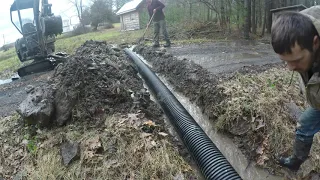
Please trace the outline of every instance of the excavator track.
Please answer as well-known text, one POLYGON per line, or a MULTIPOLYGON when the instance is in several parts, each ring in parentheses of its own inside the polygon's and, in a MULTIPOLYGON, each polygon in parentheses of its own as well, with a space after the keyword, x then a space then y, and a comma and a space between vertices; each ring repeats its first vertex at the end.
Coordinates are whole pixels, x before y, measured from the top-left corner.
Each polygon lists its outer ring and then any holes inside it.
POLYGON ((44 72, 53 70, 59 63, 63 63, 67 57, 67 54, 63 53, 58 53, 54 55, 49 55, 48 57, 41 61, 36 61, 30 64, 25 66, 18 69, 18 75, 21 77, 36 73, 44 72))
POLYGON ((25 66, 18 69, 18 75, 21 77, 32 74, 42 72, 53 70, 55 66, 54 66, 52 62, 47 60, 43 60, 43 61, 34 62, 30 64, 25 66))

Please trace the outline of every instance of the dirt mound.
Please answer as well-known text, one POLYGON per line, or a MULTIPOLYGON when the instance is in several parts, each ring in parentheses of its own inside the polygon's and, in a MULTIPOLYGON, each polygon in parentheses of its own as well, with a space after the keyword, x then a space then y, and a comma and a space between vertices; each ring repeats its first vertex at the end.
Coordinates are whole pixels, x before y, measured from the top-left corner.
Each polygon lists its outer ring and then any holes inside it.
MULTIPOLYGON (((234 141, 248 158, 259 166, 269 169, 272 173, 283 173, 276 163, 276 158, 281 155, 290 154, 294 137, 295 121, 290 115, 290 108, 287 104, 294 103, 301 109, 307 106, 303 97, 299 95, 299 86, 295 83, 290 84, 291 81, 296 82, 296 76, 292 76, 292 72, 286 71, 282 63, 272 65, 243 67, 236 72, 229 74, 221 74, 219 77, 211 75, 207 70, 196 64, 186 59, 180 60, 162 50, 155 49, 148 47, 139 46, 134 49, 149 61, 150 61, 155 72, 160 74, 166 77, 169 83, 173 85, 175 90, 182 93, 192 101, 196 103, 203 111, 207 115, 215 122, 215 127, 231 136, 234 141)), ((302 170, 304 175, 309 174, 311 170, 318 172, 319 167, 314 152, 318 150, 319 146, 317 141, 313 148, 313 153, 310 159, 302 170)))
POLYGON ((145 57, 148 61, 152 62, 154 72, 160 73, 165 76, 170 83, 174 84, 174 88, 178 91, 181 92, 203 109, 204 113, 209 115, 209 117, 215 119, 216 117, 216 106, 226 97, 222 93, 222 89, 217 87, 217 85, 219 82, 218 78, 206 70, 203 69, 200 65, 196 64, 192 61, 187 59, 179 60, 175 57, 165 51, 165 49, 157 51, 150 47, 141 46, 137 46, 134 50, 145 57))
POLYGON ((25 126, 18 115, 0 120, 0 179, 46 179, 50 176, 55 179, 198 179, 196 173, 191 167, 192 161, 190 156, 181 142, 170 135, 166 129, 162 112, 156 104, 150 100, 149 94, 143 86, 143 82, 138 76, 136 71, 131 65, 123 51, 104 42, 88 41, 83 45, 63 64, 58 66, 48 82, 37 87, 30 86, 26 88, 28 95, 27 99, 20 105, 19 112, 26 121, 37 126, 25 126), (49 127, 51 128, 39 128, 39 126, 49 127), (52 125, 66 125, 58 127, 52 125))
POLYGON ((65 124, 68 120, 73 119, 73 120, 98 118, 104 114, 127 113, 134 110, 141 109, 148 115, 153 116, 159 116, 161 113, 150 100, 149 95, 144 88, 142 82, 133 67, 132 68, 123 51, 104 42, 88 41, 83 45, 77 49, 76 53, 65 63, 57 67, 48 84, 36 88, 28 93, 28 97, 20 106, 18 112, 26 119, 33 124, 38 124, 47 126, 53 124, 61 125, 65 124), (43 122, 43 119, 50 122, 43 122))

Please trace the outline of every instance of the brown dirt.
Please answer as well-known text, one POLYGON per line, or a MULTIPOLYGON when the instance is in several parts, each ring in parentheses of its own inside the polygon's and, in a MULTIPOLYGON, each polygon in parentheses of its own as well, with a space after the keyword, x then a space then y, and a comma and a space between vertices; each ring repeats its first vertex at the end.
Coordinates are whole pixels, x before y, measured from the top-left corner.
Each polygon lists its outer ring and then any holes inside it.
POLYGON ((209 118, 216 119, 216 107, 225 97, 222 93, 222 89, 217 88, 218 81, 218 77, 213 75, 206 70, 205 71, 202 67, 187 59, 179 60, 170 54, 159 51, 155 51, 149 47, 138 46, 135 49, 136 52, 143 55, 144 59, 145 58, 153 64, 153 68, 155 72, 160 73, 165 76, 170 83, 174 84, 174 88, 179 92, 181 92, 188 97, 191 101, 196 103, 200 107, 202 108, 205 114, 209 115, 209 118))
POLYGON ((181 92, 193 102, 197 104, 208 117, 216 123, 216 127, 224 132, 231 137, 249 159, 261 166, 268 169, 273 173, 282 173, 276 163, 275 156, 288 153, 292 147, 292 143, 295 121, 291 120, 285 104, 293 100, 297 100, 298 105, 303 108, 305 104, 303 97, 299 97, 297 85, 293 84, 290 88, 291 73, 283 71, 284 66, 282 63, 270 64, 259 66, 249 66, 241 68, 235 72, 226 74, 213 75, 207 70, 193 62, 187 59, 180 60, 168 53, 163 49, 154 49, 150 47, 138 46, 134 50, 151 63, 154 71, 164 76, 177 92, 181 92), (264 88, 263 91, 265 98, 255 104, 249 102, 253 98, 239 99, 239 108, 233 106, 231 101, 238 101, 234 97, 232 93, 238 93, 250 96, 250 93, 254 93, 251 97, 256 97, 260 93, 259 89, 264 88), (265 78, 261 77, 258 82, 254 82, 256 76, 271 69, 270 76, 265 78), (226 81, 232 83, 235 78, 240 84, 225 84, 226 81), (273 113, 272 117, 277 118, 270 120, 267 113, 273 113), (276 114, 273 108, 279 106, 279 109, 276 114), (246 107, 254 104, 257 107, 246 107), (238 86, 242 84, 249 88, 238 86), (248 79, 240 79, 243 76, 248 79), (259 109, 260 106, 267 109, 259 109), (234 91, 236 88, 240 92, 234 91), (224 87, 220 85, 224 83, 224 87))
POLYGON ((143 86, 143 82, 129 62, 123 51, 110 45, 105 42, 87 41, 64 64, 57 67, 47 83, 37 86, 44 90, 49 88, 53 91, 52 95, 54 102, 52 121, 49 127, 40 130, 38 126, 24 126, 19 116, 10 117, 0 120, 0 176, 11 180, 13 177, 46 178, 51 172, 53 177, 58 178, 62 176, 70 179, 85 178, 112 179, 111 177, 127 178, 132 177, 144 177, 148 179, 174 179, 174 175, 193 179, 197 179, 195 173, 187 162, 192 164, 191 159, 183 145, 169 134, 163 119, 163 114, 158 105, 150 100, 150 95, 143 86), (84 146, 81 150, 81 160, 70 167, 60 167, 59 146, 67 140, 75 141, 84 146), (88 152, 85 142, 93 136, 98 137, 102 143, 103 150, 88 152), (111 163, 111 170, 104 174, 100 167, 104 167, 107 163, 111 163), (121 172, 124 169, 132 172, 121 172), (66 125, 61 127, 55 125, 66 125), (53 167, 46 166, 47 164, 53 167))
MULTIPOLYGON (((54 75, 53 82, 57 90, 55 94, 55 99, 59 102, 55 103, 61 107, 56 111, 62 111, 69 107, 69 104, 77 104, 74 110, 73 108, 74 118, 86 119, 105 112, 106 114, 123 113, 127 113, 131 111, 136 110, 134 104, 134 99, 130 97, 133 92, 136 96, 143 88, 144 90, 142 82, 135 71, 128 62, 123 52, 113 50, 111 46, 103 42, 88 41, 78 49, 72 59, 62 66, 58 67, 54 75), (68 102, 64 101, 68 98, 68 102)), ((155 108, 146 94, 146 96, 137 97, 139 105, 144 109, 154 111, 154 113, 149 115, 160 115, 159 108, 155 108)))
MULTIPOLYGON (((161 116, 161 111, 151 101, 149 95, 144 88, 142 82, 135 71, 126 59, 124 52, 105 43, 105 42, 88 41, 83 45, 77 49, 76 53, 68 59, 66 63, 59 65, 55 70, 49 82, 40 87, 41 91, 48 92, 48 88, 52 89, 52 93, 41 98, 44 100, 53 98, 54 102, 50 124, 63 125, 70 120, 90 120, 95 119, 96 124, 99 118, 103 118, 102 114, 128 113, 140 110, 151 118, 161 116)), ((37 98, 39 95, 32 91, 29 94, 26 105, 37 103, 32 100, 37 98)), ((28 112, 32 111, 27 109, 28 112)))

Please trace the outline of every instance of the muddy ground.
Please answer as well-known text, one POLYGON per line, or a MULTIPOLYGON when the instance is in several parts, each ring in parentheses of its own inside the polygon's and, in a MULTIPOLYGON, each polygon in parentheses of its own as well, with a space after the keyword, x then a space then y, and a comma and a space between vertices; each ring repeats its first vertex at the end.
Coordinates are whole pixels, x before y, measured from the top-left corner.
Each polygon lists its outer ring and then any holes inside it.
MULTIPOLYGON (((212 121, 215 123, 215 128, 224 132, 230 136, 247 157, 257 165, 268 169, 270 173, 282 175, 286 173, 276 163, 277 156, 289 154, 292 149, 291 145, 292 143, 296 118, 290 116, 288 108, 286 104, 293 102, 297 103, 298 109, 302 109, 306 107, 305 99, 299 95, 299 90, 295 75, 285 70, 284 64, 280 62, 278 58, 273 55, 273 57, 244 59, 244 64, 249 62, 254 64, 244 67, 239 62, 229 68, 222 60, 217 63, 221 63, 223 68, 217 71, 214 69, 215 65, 204 60, 200 61, 194 56, 182 55, 176 52, 174 57, 164 49, 155 49, 143 46, 136 46, 135 51, 143 56, 151 64, 154 71, 165 77, 168 82, 173 86, 176 91, 181 93, 202 109, 203 113, 212 121)), ((318 140, 315 140, 312 154, 309 162, 306 162, 299 176, 308 178, 309 172, 318 172, 317 154, 313 153, 318 151, 318 140)), ((199 52, 198 56, 205 57, 204 52, 199 47, 195 53, 199 52)))
POLYGON ((48 72, 46 73, 41 73, 25 77, 19 80, 14 81, 10 83, 7 83, 0 85, 0 118, 3 117, 9 116, 15 113, 18 106, 25 98, 27 94, 26 91, 27 86, 31 85, 34 86, 38 86, 47 82, 50 78, 53 72, 48 72))
POLYGON ((233 72, 240 69, 245 66, 256 65, 261 65, 279 63, 280 61, 276 54, 273 51, 271 45, 256 41, 251 41, 240 40, 236 41, 231 41, 211 43, 195 44, 184 45, 174 46, 167 51, 180 59, 185 59, 191 60, 197 64, 198 64, 214 74, 228 73, 233 72))
MULTIPOLYGON (((165 61, 157 59, 159 57, 169 59, 173 56, 161 50, 155 52, 150 50, 145 53, 138 49, 147 58, 152 60, 156 71, 159 73, 166 73, 170 72, 169 76, 174 77, 167 80, 172 84, 176 84, 176 90, 182 92, 194 102, 203 108, 204 113, 210 116, 210 118, 217 118, 215 113, 217 111, 215 106, 222 102, 225 97, 222 93, 223 90, 215 87, 222 80, 216 77, 230 78, 235 70, 242 73, 255 72, 260 72, 279 65, 279 60, 270 49, 270 45, 247 41, 209 43, 198 45, 188 45, 172 47, 168 51, 183 61, 165 61), (257 65, 246 67, 248 65, 257 65), (203 71, 204 68, 209 71, 203 71)), ((0 117, 8 116, 13 114, 20 103, 27 95, 25 90, 27 85, 40 86, 52 81, 51 77, 54 72, 27 77, 12 83, 0 86, 0 117)), ((95 94, 85 93, 87 91, 92 92, 98 90, 98 94, 102 94, 101 87, 91 88, 85 84, 91 81, 100 82, 96 79, 86 79, 83 83, 88 88, 83 88, 80 94, 89 100, 91 106, 80 106, 86 113, 82 114, 73 113, 78 117, 88 116, 105 113, 105 108, 110 115, 115 112, 126 113, 132 108, 133 101, 127 102, 119 100, 120 105, 114 110, 109 106, 102 108, 99 103, 93 107, 94 101, 111 98, 108 96, 96 96, 95 94)), ((101 63, 99 55, 101 50, 94 51, 82 49, 78 57, 86 56, 90 53, 95 56, 89 56, 89 58, 97 58, 99 63, 101 63)), ((116 94, 123 91, 122 87, 118 86, 117 81, 111 84, 111 93, 116 94)), ((88 71, 88 73, 93 75, 96 68, 97 62, 94 61, 87 66, 94 72, 88 71)), ((71 82, 71 87, 80 85, 76 83, 67 81, 61 84, 68 89, 71 82)), ((71 75, 78 78, 80 76, 87 77, 82 74, 77 72, 71 75)), ((114 70, 119 67, 110 65, 114 70)), ((107 84, 97 84, 97 86, 103 86, 107 84)), ((146 109, 145 114, 151 111, 146 109)), ((131 94, 125 94, 126 97, 131 94)), ((80 102, 86 103, 86 100, 80 102)), ((106 64, 111 61, 106 61, 106 64)), ((70 99, 75 99, 75 96, 70 99)), ((157 121, 158 124, 162 122, 157 121)))
MULTIPOLYGON (((236 70, 240 70, 245 73, 254 70, 251 68, 243 68, 244 66, 253 65, 258 65, 278 63, 280 62, 272 50, 270 44, 264 44, 259 42, 239 40, 235 42, 216 42, 200 44, 178 45, 167 50, 169 52, 180 59, 186 58, 194 62, 207 69, 214 74, 219 74, 221 73, 225 75, 236 70)), ((25 77, 20 80, 7 84, 0 85, 0 117, 4 117, 14 113, 17 106, 23 100, 26 95, 25 90, 26 86, 31 85, 37 86, 39 84, 47 82, 50 77, 50 73, 44 73, 25 77)), ((255 68, 263 70, 273 65, 268 65, 261 68, 255 68)))
MULTIPOLYGON (((17 98, 9 102, 11 106, 10 112, 2 112, 3 116, 12 115, 17 108, 20 116, 16 115, 8 118, 0 119, 0 178, 11 179, 23 178, 34 179, 45 179, 49 176, 59 179, 68 177, 72 179, 158 179, 172 179, 179 177, 190 179, 198 179, 195 171, 190 167, 193 163, 190 157, 181 143, 168 134, 161 109, 151 100, 149 95, 137 73, 128 60, 124 52, 120 49, 105 42, 87 41, 63 64, 59 65, 54 71, 37 77, 34 75, 13 83, 2 86, 4 97, 10 99, 6 94, 11 94, 17 98), (61 160, 64 166, 60 166, 61 160)), ((1 101, 5 107, 6 100, 1 101)))

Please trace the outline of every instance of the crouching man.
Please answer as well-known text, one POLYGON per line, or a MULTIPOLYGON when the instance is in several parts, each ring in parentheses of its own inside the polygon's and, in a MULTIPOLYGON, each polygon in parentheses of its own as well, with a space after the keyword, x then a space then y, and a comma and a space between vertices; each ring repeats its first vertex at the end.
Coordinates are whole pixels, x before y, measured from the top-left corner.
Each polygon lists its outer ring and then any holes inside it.
POLYGON ((292 170, 297 171, 303 162, 308 158, 312 144, 314 135, 320 130, 320 54, 319 56, 320 42, 319 36, 320 28, 320 6, 314 6, 299 12, 287 12, 283 13, 273 22, 271 36, 272 45, 274 50, 279 56, 281 60, 285 62, 290 70, 297 71, 300 75, 307 101, 310 107, 306 109, 297 122, 295 137, 295 141, 293 147, 293 154, 288 157, 281 157, 279 160, 279 164, 292 170))

